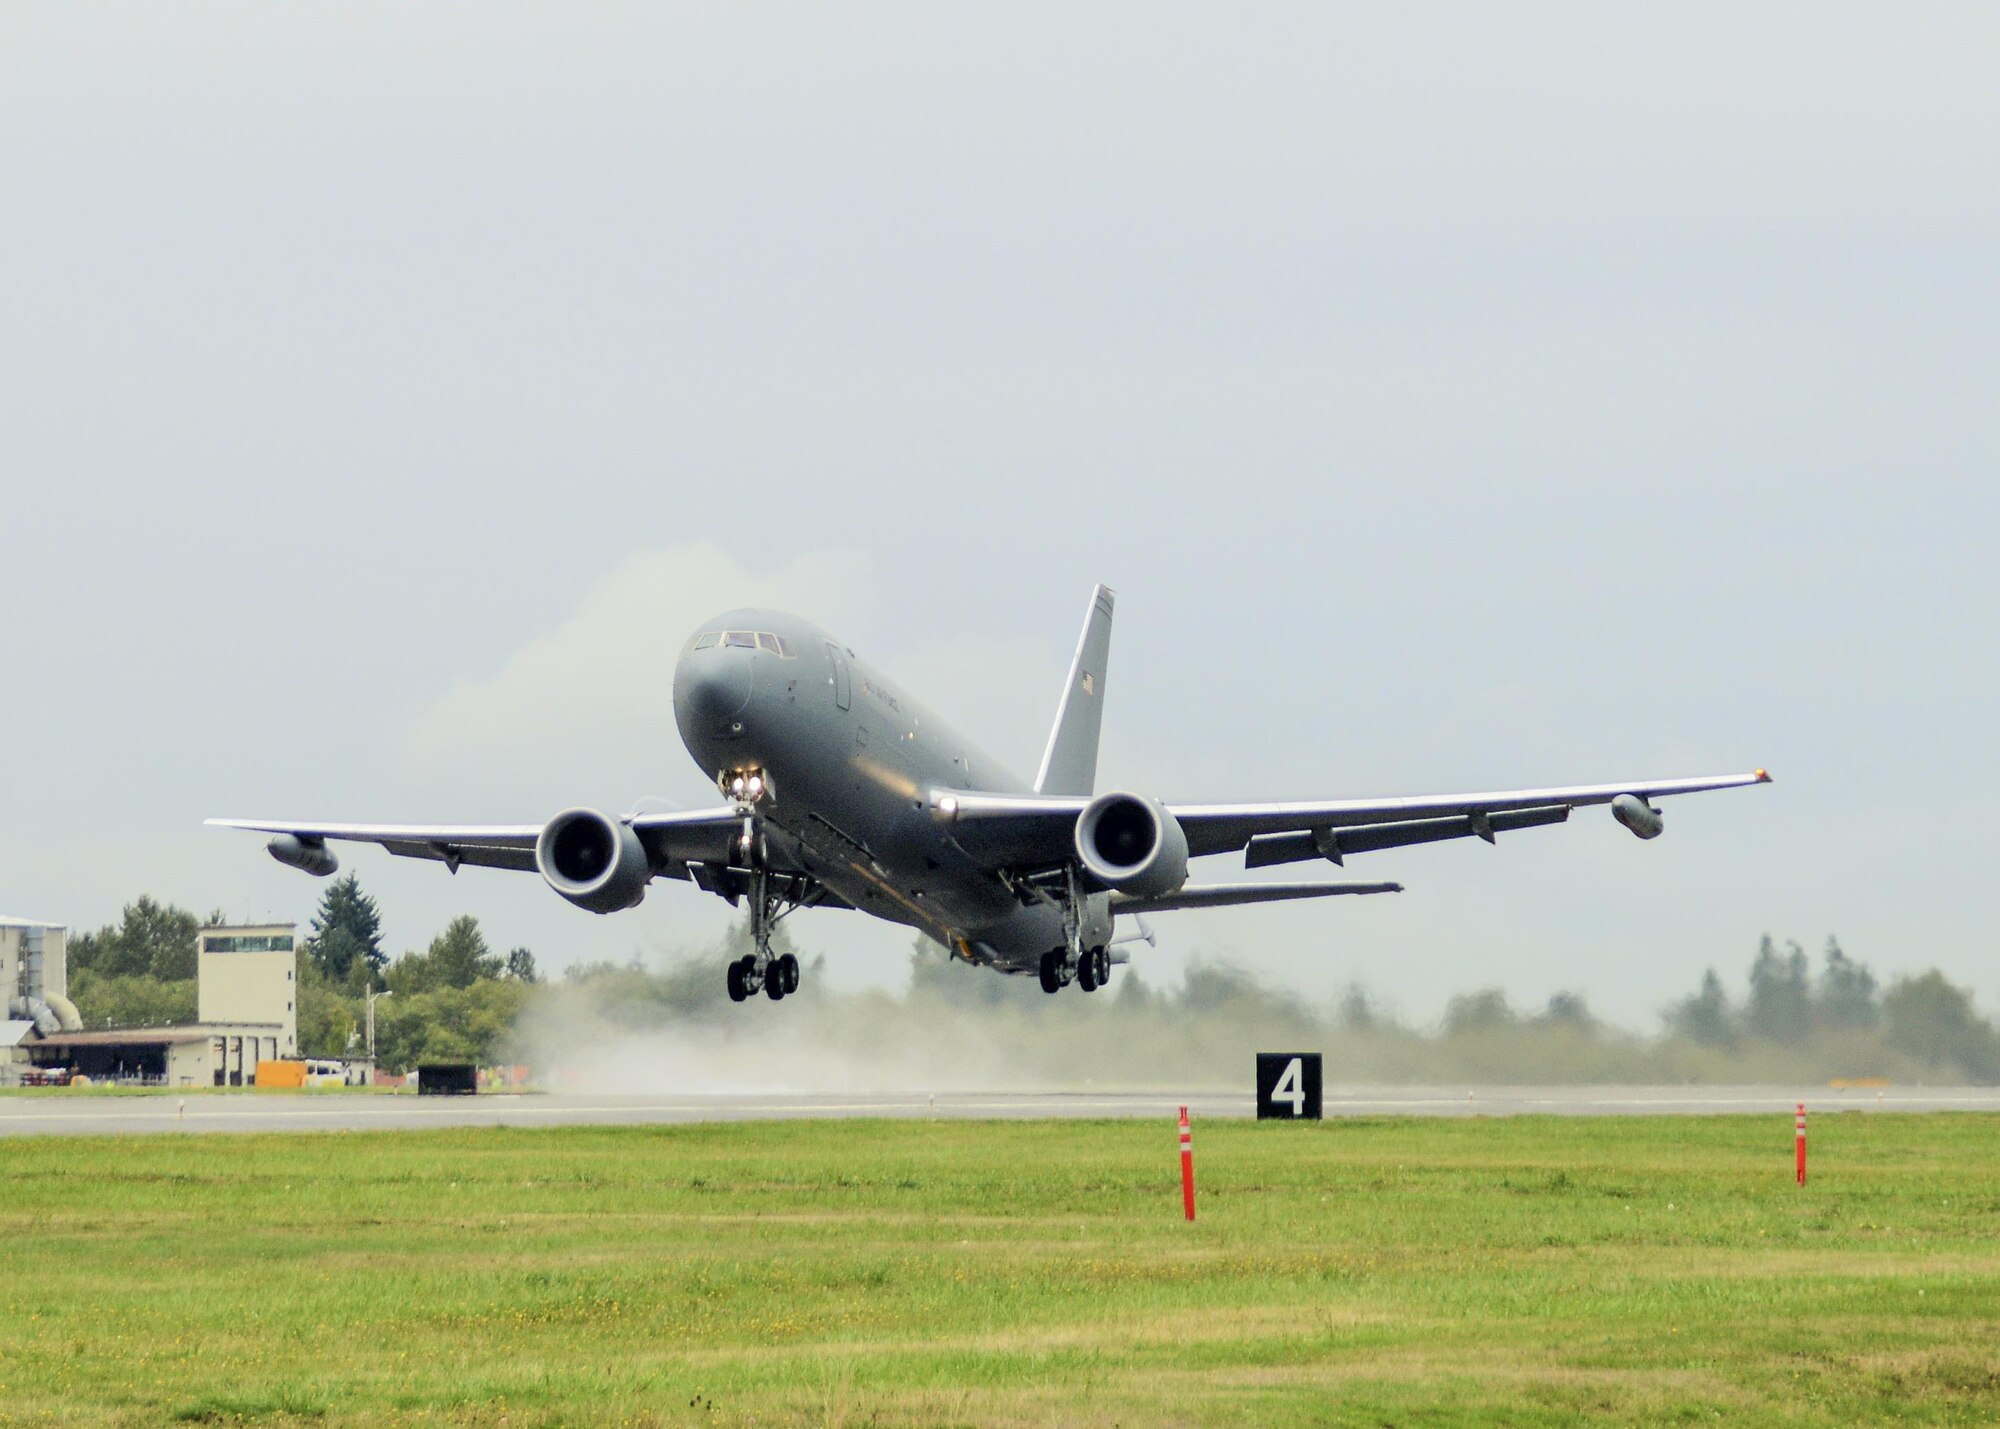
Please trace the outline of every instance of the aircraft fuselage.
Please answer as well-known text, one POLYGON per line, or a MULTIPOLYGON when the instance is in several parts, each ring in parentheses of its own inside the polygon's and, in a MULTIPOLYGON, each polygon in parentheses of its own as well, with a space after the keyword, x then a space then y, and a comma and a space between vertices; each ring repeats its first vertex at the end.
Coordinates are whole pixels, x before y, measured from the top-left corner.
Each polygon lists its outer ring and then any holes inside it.
MULTIPOLYGON (((741 608, 706 622, 685 645, 676 665, 673 694, 677 726, 689 754, 711 779, 755 771, 767 785, 756 805, 767 838, 784 843, 784 853, 857 909, 917 928, 964 958, 1016 972, 1034 972, 1043 954, 1064 946, 1063 913, 1053 904, 1022 901, 999 877, 967 856, 929 812, 928 793, 937 788, 1024 794, 1029 788, 844 643, 808 621, 775 611, 741 608)), ((1109 898, 1097 894, 1086 900, 1085 945, 1102 946, 1111 936, 1109 898)))

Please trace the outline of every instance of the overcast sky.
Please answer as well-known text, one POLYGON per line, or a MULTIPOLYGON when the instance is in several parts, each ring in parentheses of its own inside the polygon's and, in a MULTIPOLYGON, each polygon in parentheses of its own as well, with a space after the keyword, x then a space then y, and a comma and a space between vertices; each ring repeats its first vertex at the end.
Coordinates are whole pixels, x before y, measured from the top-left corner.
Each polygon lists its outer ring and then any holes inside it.
MULTIPOLYGON (((1526 1005, 1566 987, 1637 1026, 1715 963, 1736 980, 1766 930, 1817 949, 1830 931, 1883 974, 1937 964, 2000 1005, 1991 887, 2000 443, 2000 20, 1990 6, 756 6, 73 6, 0 6, 0 590, 0 911, 96 927, 136 894, 306 921, 323 886, 271 862, 253 837, 202 829, 206 815, 534 821, 572 802, 704 801, 667 704, 672 658, 706 614, 766 601, 821 619, 1018 771, 1032 772, 1092 581, 1120 591, 1100 778, 1176 800, 1372 795, 1772 768, 1774 787, 1672 801, 1665 838, 1642 845, 1594 810, 1555 830, 1371 856, 1348 871, 1407 883, 1399 898, 1159 917, 1161 980, 1194 955, 1228 955, 1321 996, 1358 977, 1421 1020, 1451 991, 1497 982, 1526 1005)), ((679 884, 608 920, 571 909, 531 876, 443 870, 366 850, 342 856, 380 900, 393 947, 419 947, 459 911, 551 963, 652 953, 713 937, 727 909, 679 884)), ((836 912, 794 925, 842 984, 901 981, 909 935, 836 912)))

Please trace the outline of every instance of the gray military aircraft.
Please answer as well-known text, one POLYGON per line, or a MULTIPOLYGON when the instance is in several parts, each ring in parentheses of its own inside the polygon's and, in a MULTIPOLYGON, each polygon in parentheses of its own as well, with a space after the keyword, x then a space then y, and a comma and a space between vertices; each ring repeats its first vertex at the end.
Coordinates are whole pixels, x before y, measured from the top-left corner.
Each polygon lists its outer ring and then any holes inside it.
POLYGON ((397 855, 539 873, 559 895, 600 915, 637 906, 654 877, 678 878, 747 908, 755 950, 727 966, 728 993, 739 1002, 761 990, 776 1001, 798 987, 797 957, 771 954, 772 930, 799 908, 853 908, 921 930, 964 959, 1008 973, 1038 975, 1044 991, 1104 986, 1116 961, 1115 920, 1168 910, 1401 891, 1398 883, 1326 881, 1189 884, 1190 858, 1242 851, 1250 869, 1322 859, 1341 866, 1351 854, 1562 823, 1575 807, 1601 804, 1642 840, 1663 831, 1654 798, 1768 782, 1768 773, 1465 794, 1271 803, 1171 804, 1134 792, 1093 793, 1115 596, 1096 587, 1033 786, 1016 779, 834 636, 804 620, 770 610, 736 609, 707 622, 687 642, 674 670, 674 713, 687 752, 715 780, 726 802, 694 811, 614 814, 572 807, 541 824, 480 827, 210 819, 211 824, 272 834, 268 851, 281 863, 324 877, 338 868, 329 841, 375 842, 397 855))

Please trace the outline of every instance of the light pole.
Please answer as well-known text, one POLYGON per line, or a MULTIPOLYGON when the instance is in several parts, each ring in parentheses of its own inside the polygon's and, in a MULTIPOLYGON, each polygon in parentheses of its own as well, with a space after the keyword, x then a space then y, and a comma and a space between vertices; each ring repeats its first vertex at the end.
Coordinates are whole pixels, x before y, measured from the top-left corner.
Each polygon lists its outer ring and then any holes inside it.
POLYGON ((371 989, 366 994, 366 1045, 369 1068, 369 1084, 374 1085, 376 1048, 375 1033, 375 1003, 378 997, 386 997, 393 996, 393 991, 389 990, 376 991, 371 989))

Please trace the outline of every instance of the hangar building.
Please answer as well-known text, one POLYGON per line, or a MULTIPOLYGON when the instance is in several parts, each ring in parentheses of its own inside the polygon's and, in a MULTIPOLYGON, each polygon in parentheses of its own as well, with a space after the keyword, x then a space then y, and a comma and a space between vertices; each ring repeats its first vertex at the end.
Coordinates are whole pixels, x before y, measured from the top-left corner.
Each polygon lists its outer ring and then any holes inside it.
MULTIPOLYGON (((22 1062, 41 1069, 63 1069, 102 1080, 173 1086, 253 1086, 257 1062, 297 1056, 297 989, 295 924, 272 924, 204 926, 198 933, 197 1023, 155 1028, 86 1030, 64 997, 70 1016, 45 1030, 32 1021, 11 1052, 0 1048, 0 1057, 14 1056, 13 1081, 22 1062)), ((48 925, 35 925, 44 929, 42 960, 43 1001, 55 1009, 46 991, 49 982, 48 925)), ((58 997, 66 988, 66 968, 56 962, 63 986, 54 989, 58 997)), ((8 1074, 9 1064, 0 1060, 0 1077, 8 1074)))

